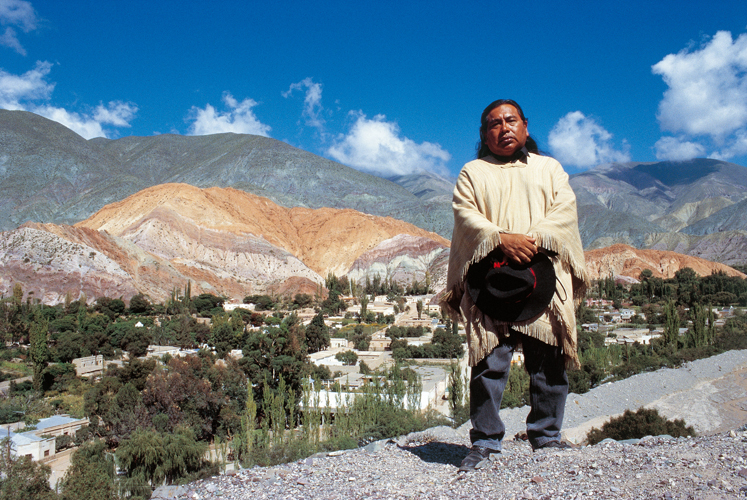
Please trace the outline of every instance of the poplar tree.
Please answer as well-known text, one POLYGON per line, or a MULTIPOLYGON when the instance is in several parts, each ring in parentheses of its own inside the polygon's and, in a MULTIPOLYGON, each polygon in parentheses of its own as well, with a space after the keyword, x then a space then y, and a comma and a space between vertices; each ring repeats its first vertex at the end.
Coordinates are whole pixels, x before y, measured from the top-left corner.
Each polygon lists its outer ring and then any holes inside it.
POLYGON ((666 343, 672 345, 676 348, 679 334, 679 317, 674 300, 670 299, 665 306, 664 310, 665 316, 665 323, 664 336, 666 343))
POLYGON ((44 318, 37 314, 30 328, 29 343, 30 343, 29 356, 33 365, 33 383, 34 390, 38 391, 42 389, 42 374, 46 366, 48 358, 47 341, 49 326, 48 321, 44 318))

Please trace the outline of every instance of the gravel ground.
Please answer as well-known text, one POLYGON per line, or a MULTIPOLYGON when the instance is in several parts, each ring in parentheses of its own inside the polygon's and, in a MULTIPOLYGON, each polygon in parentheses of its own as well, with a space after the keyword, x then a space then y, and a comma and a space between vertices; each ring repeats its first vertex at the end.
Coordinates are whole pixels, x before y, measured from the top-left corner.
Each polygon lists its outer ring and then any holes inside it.
MULTIPOLYGON (((251 468, 178 487, 169 487, 158 489, 152 498, 207 499, 344 499, 363 498, 386 499, 483 499, 577 499, 630 498, 653 499, 710 499, 747 497, 747 409, 729 409, 737 416, 720 418, 719 425, 741 419, 741 424, 727 431, 701 437, 673 439, 667 436, 651 437, 619 443, 611 440, 592 446, 565 451, 545 450, 534 453, 526 442, 506 439, 503 452, 485 468, 471 473, 457 473, 458 464, 469 451, 468 424, 457 429, 438 427, 385 442, 375 442, 363 449, 315 456, 296 462, 270 468, 251 468)), ((569 395, 564 426, 578 429, 600 419, 645 405, 671 407, 683 414, 693 411, 692 418, 702 427, 713 427, 713 412, 703 411, 699 399, 709 399, 710 409, 745 400, 744 380, 747 373, 747 351, 733 351, 679 368, 638 375, 627 380, 602 386, 582 396, 569 395)), ((527 408, 501 412, 507 424, 507 437, 523 429, 527 408)))
MULTIPOLYGON (((684 418, 688 425, 693 425, 699 434, 703 434, 736 428, 747 421, 747 412, 739 422, 728 422, 728 415, 717 415, 708 408, 701 407, 703 403, 709 401, 714 392, 724 392, 713 386, 713 381, 729 374, 743 375, 742 371, 747 365, 747 350, 728 352, 709 358, 694 361, 675 369, 661 369, 657 371, 638 374, 621 381, 602 385, 582 395, 570 394, 567 401, 563 425, 565 438, 577 443, 581 443, 592 423, 598 427, 611 416, 621 414, 627 409, 634 411, 643 406, 656 408, 667 418, 684 418), (677 404, 668 404, 678 399, 685 399, 677 404), (584 432, 572 432, 577 428, 584 432), (694 406, 697 401, 701 406, 694 406)), ((529 407, 501 410, 501 417, 505 422, 507 438, 524 429, 529 407)), ((740 393, 725 396, 737 401, 747 397, 747 393, 743 389, 740 393)), ((711 401, 715 405, 721 402, 711 401)))

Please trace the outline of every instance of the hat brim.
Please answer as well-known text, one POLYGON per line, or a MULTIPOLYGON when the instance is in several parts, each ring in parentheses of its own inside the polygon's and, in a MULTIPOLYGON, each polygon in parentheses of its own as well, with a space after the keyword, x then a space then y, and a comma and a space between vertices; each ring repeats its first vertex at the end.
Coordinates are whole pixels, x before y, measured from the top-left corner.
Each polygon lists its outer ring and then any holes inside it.
POLYGON ((504 259, 501 251, 496 250, 480 261, 470 266, 467 274, 466 287, 475 305, 486 315, 496 320, 506 322, 524 322, 541 314, 549 305, 555 292, 555 273, 553 265, 548 256, 543 253, 537 253, 529 264, 523 265, 511 262, 504 264, 508 269, 504 272, 495 270, 493 263, 504 259), (527 276, 526 281, 532 276, 535 281, 526 298, 508 301, 497 296, 494 288, 500 288, 500 280, 515 280, 514 276, 523 273, 527 276))

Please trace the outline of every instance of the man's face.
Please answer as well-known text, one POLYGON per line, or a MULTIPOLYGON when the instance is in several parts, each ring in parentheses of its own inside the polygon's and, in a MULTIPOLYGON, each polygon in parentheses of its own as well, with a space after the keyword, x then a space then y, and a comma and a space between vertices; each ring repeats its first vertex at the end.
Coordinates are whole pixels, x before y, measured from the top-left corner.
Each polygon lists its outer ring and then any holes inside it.
POLYGON ((522 120, 516 108, 509 104, 503 104, 492 110, 488 115, 486 121, 487 126, 485 142, 492 153, 499 156, 509 156, 524 147, 528 135, 527 122, 522 120))

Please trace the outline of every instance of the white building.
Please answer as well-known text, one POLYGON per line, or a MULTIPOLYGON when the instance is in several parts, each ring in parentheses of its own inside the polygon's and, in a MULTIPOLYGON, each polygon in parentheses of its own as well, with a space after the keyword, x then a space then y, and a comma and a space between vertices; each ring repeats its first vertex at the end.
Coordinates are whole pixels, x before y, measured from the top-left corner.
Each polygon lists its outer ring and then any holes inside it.
POLYGON ((0 439, 10 438, 12 445, 12 453, 17 457, 27 456, 33 460, 37 461, 54 456, 56 452, 55 441, 56 436, 67 435, 74 436, 78 429, 88 424, 88 419, 77 419, 63 415, 56 415, 49 418, 41 419, 36 425, 36 429, 20 433, 13 432, 10 425, 0 429, 0 439))

